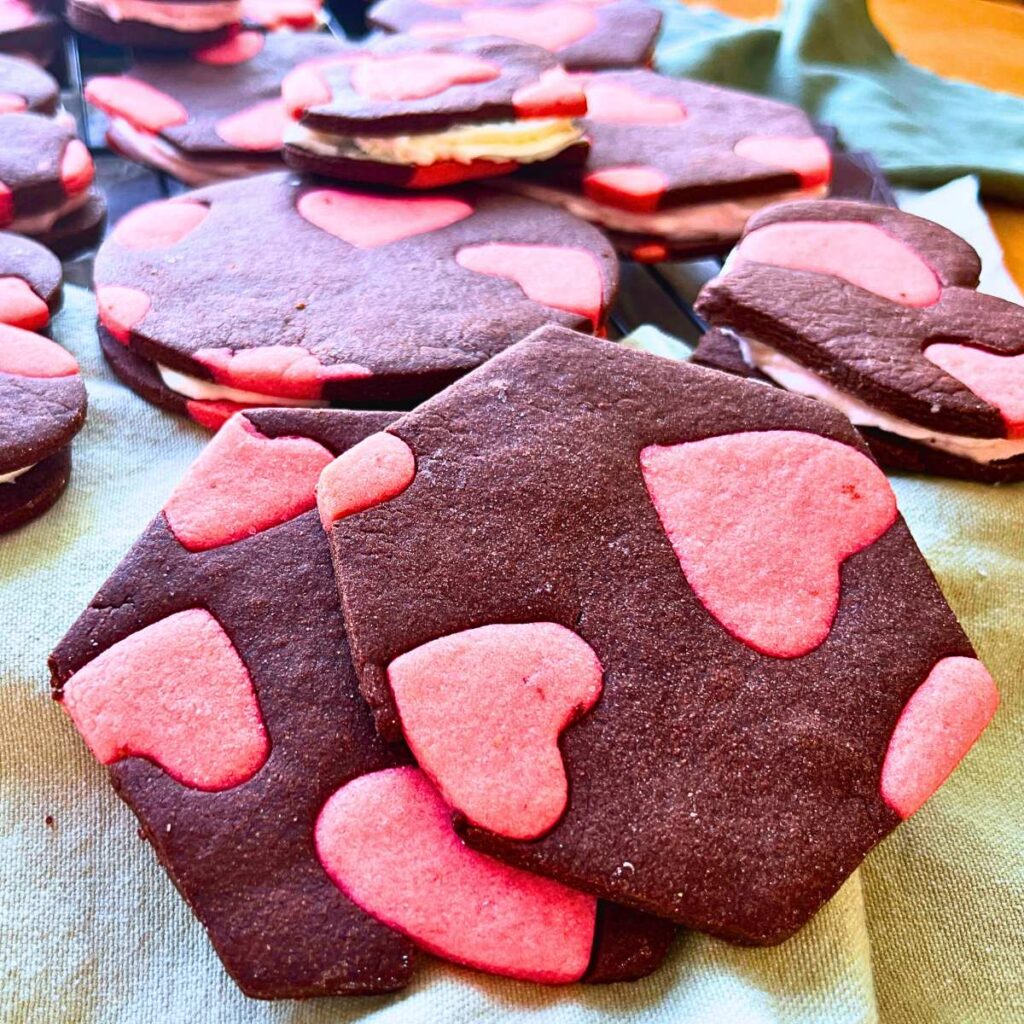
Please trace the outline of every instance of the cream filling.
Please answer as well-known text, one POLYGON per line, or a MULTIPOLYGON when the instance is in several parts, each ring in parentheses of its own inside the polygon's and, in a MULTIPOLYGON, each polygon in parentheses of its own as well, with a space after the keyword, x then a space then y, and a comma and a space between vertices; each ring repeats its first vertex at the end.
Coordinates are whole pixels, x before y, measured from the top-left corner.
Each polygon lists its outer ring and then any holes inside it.
POLYGON ((466 164, 481 160, 527 163, 550 159, 583 137, 583 129, 572 118, 536 118, 524 120, 455 126, 439 133, 377 137, 343 136, 314 130, 295 122, 286 128, 285 141, 318 155, 371 160, 390 164, 428 166, 443 160, 466 164))
POLYGON ((89 201, 92 190, 87 188, 77 195, 70 197, 56 208, 42 213, 17 217, 11 222, 5 226, 5 230, 28 235, 39 235, 50 231, 59 220, 83 206, 89 201))
POLYGON ((612 230, 641 235, 650 235, 669 240, 691 241, 698 238, 719 239, 734 239, 740 235, 747 222, 757 211, 772 203, 802 199, 821 198, 827 194, 827 184, 811 188, 743 198, 677 205, 664 210, 648 213, 631 212, 598 202, 584 195, 548 185, 516 180, 511 186, 516 192, 562 208, 574 215, 612 230))
POLYGON ((221 385, 173 370, 156 362, 156 367, 163 383, 171 390, 191 400, 208 401, 228 401, 241 404, 301 408, 314 408, 325 407, 329 404, 326 400, 288 398, 256 392, 252 392, 221 385))
POLYGON ((241 18, 241 0, 218 0, 214 2, 192 3, 154 2, 150 0, 78 0, 85 6, 101 12, 113 22, 136 21, 181 32, 197 32, 214 30, 238 23, 241 18))
POLYGON ((1024 454, 1024 439, 980 438, 938 432, 883 412, 835 388, 818 375, 769 346, 726 331, 740 346, 745 360, 788 391, 821 401, 845 414, 855 425, 880 429, 918 443, 984 464, 1007 459, 1024 454))
POLYGON ((244 157, 232 158, 199 157, 192 160, 177 147, 158 136, 138 130, 122 119, 114 119, 108 128, 108 139, 133 159, 150 165, 166 172, 193 187, 264 173, 275 169, 275 163, 268 158, 258 162, 244 157))
POLYGON ((0 485, 13 483, 20 477, 27 473, 34 468, 36 463, 28 466, 5 473, 0 473, 0 485))

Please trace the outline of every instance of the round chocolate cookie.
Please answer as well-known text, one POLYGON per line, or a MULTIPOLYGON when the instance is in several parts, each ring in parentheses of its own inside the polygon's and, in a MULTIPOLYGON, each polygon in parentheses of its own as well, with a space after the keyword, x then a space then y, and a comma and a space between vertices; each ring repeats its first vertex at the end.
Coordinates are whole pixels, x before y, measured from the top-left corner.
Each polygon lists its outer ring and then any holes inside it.
POLYGON ((350 51, 346 44, 327 34, 244 32, 219 45, 183 55, 141 55, 121 77, 99 76, 89 81, 84 92, 88 101, 112 117, 107 140, 120 153, 197 186, 282 168, 280 156, 286 120, 280 96, 282 78, 297 65, 350 51))
POLYGON ((331 187, 286 174, 271 174, 215 186, 136 210, 119 223, 97 255, 95 275, 101 322, 114 337, 155 367, 164 385, 184 398, 193 417, 207 424, 240 405, 373 405, 416 402, 435 392, 539 326, 552 321, 587 331, 601 331, 618 282, 614 252, 596 228, 528 199, 476 189, 414 197, 331 187))
POLYGON ((661 21, 661 14, 655 7, 641 0, 585 0, 581 2, 563 2, 559 0, 467 0, 455 3, 444 0, 381 0, 368 13, 371 23, 384 30, 435 39, 499 36, 542 47, 552 52, 564 66, 572 70, 637 67, 650 64, 661 21))
POLYGON ((774 205, 754 218, 722 271, 702 292, 695 307, 714 329, 696 354, 700 362, 733 370, 746 365, 783 387, 839 408, 859 427, 881 463, 890 467, 992 482, 1024 480, 1024 307, 977 291, 980 263, 974 248, 947 228, 889 207, 862 203, 830 201, 774 205))
POLYGON ((50 507, 65 488, 70 470, 70 442, 83 425, 86 409, 86 395, 75 360, 70 354, 50 340, 20 328, 0 324, 0 532, 12 529, 34 518, 50 507))
POLYGON ((50 116, 57 112, 60 100, 58 83, 53 77, 33 62, 26 59, 0 54, 0 114, 27 112, 50 116))
POLYGON ((46 327, 52 314, 60 308, 63 274, 60 262, 52 252, 43 245, 26 237, 6 232, 0 232, 0 323, 28 330, 40 330, 46 327))
POLYGON ((0 53, 26 58, 45 66, 52 59, 61 37, 61 23, 57 16, 48 10, 44 0, 0 0, 0 53))
POLYGON ((72 128, 57 121, 32 114, 17 113, 0 116, 0 228, 43 239, 55 240, 66 237, 65 230, 69 222, 78 229, 84 217, 95 227, 97 205, 103 203, 93 189, 94 169, 92 158, 82 141, 77 138, 72 128))
POLYGON ((344 55, 337 60, 299 68, 286 78, 281 89, 288 112, 296 121, 286 131, 285 157, 290 166, 335 178, 412 188, 431 188, 460 181, 506 174, 523 165, 546 161, 582 146, 583 131, 577 119, 587 110, 582 88, 563 74, 554 56, 537 46, 492 39, 439 42, 399 36, 375 45, 371 51, 344 55))
POLYGON ((188 50, 217 44, 226 40, 240 28, 241 6, 239 0, 179 0, 169 4, 155 0, 67 0, 66 19, 75 30, 104 42, 126 46, 165 50, 188 50))
POLYGON ((646 69, 571 75, 586 91, 588 110, 583 123, 590 146, 585 161, 552 161, 523 168, 507 187, 566 209, 613 232, 619 252, 641 261, 724 253, 738 238, 747 219, 763 206, 783 199, 820 197, 827 193, 833 162, 827 141, 818 135, 807 116, 794 106, 739 91, 660 75, 646 69))

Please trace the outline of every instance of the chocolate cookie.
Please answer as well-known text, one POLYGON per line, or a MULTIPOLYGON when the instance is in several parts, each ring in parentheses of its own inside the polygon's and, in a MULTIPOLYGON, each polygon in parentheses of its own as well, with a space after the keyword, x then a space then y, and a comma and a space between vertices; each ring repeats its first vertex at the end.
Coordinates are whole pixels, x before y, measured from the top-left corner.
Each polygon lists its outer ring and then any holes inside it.
POLYGON ((334 462, 320 477, 320 515, 328 523, 356 671, 383 735, 404 736, 422 769, 439 787, 468 843, 510 863, 732 941, 772 944, 792 934, 832 895, 870 849, 930 796, 984 728, 998 697, 898 513, 890 486, 847 419, 826 406, 737 378, 548 327, 512 348, 334 462))
POLYGON ((314 31, 322 27, 325 22, 322 0, 242 0, 242 15, 244 24, 269 31, 314 31))
POLYGON ((402 748, 381 741, 356 686, 325 534, 314 508, 314 487, 321 467, 389 422, 390 415, 311 410, 262 410, 237 416, 219 433, 50 659, 56 693, 141 824, 159 859, 206 929, 226 968, 249 996, 276 998, 391 991, 406 985, 414 970, 416 946, 485 970, 543 981, 635 977, 656 968, 672 935, 670 925, 620 908, 598 909, 594 899, 493 861, 461 845, 436 794, 402 748))
POLYGON ((22 236, 0 231, 0 323, 28 330, 40 330, 46 327, 52 314, 58 310, 61 302, 62 268, 59 260, 43 245, 22 236))
POLYGON ((583 132, 576 118, 587 112, 584 92, 562 73, 554 56, 539 47, 492 39, 440 42, 402 37, 384 41, 367 52, 298 69, 285 79, 281 93, 294 122, 286 132, 285 159, 294 167, 336 178, 412 188, 431 188, 465 180, 507 174, 520 166, 543 162, 580 147, 583 132))
POLYGON ((140 58, 121 76, 99 76, 87 82, 85 98, 113 118, 107 136, 112 147, 123 155, 166 172, 193 186, 284 168, 280 158, 286 119, 280 95, 281 82, 287 72, 304 62, 350 51, 346 45, 330 35, 286 33, 268 35, 248 30, 219 45, 184 55, 150 54, 140 58))
POLYGON ((591 147, 584 162, 551 162, 522 169, 513 188, 525 194, 568 210, 614 232, 619 252, 642 261, 722 253, 737 240, 748 217, 767 204, 786 198, 823 196, 828 190, 832 162, 829 148, 802 111, 787 104, 707 84, 662 76, 644 69, 571 76, 587 91, 588 114, 583 123, 591 147))
POLYGON ((37 240, 62 259, 68 259, 79 254, 83 251, 95 248, 103 236, 107 220, 107 202, 98 188, 91 188, 86 202, 72 212, 56 221, 50 230, 36 236, 37 240))
POLYGON ((839 408, 861 429, 880 462, 890 467, 995 482, 1024 479, 1024 308, 976 291, 981 263, 968 243, 941 226, 888 207, 844 202, 779 204, 754 218, 722 274, 703 289, 696 308, 718 332, 698 353, 700 361, 717 364, 731 343, 734 353, 724 359, 735 367, 736 356, 780 385, 839 408))
POLYGON ((597 230, 563 213, 525 199, 479 190, 411 197, 329 187, 281 173, 219 185, 135 211, 120 222, 97 254, 95 275, 101 322, 110 334, 157 368, 164 385, 184 397, 192 417, 213 426, 240 406, 411 403, 428 396, 542 324, 556 322, 586 330, 601 329, 618 283, 614 252, 597 230))
POLYGON ((46 116, 51 116, 57 113, 60 101, 58 84, 54 78, 32 61, 0 53, 0 114, 29 112, 46 116))
POLYGON ((61 222, 89 204, 97 194, 92 189, 94 170, 92 157, 72 128, 56 121, 33 114, 16 113, 0 116, 0 228, 42 239, 57 228, 61 222))
POLYGON ((390 32, 400 32, 431 39, 451 39, 478 36, 499 36, 542 47, 552 52, 566 68, 581 70, 633 67, 650 64, 661 23, 661 13, 643 0, 584 0, 580 2, 562 2, 558 0, 469 0, 453 3, 442 0, 382 0, 368 12, 371 24, 390 32))
POLYGON ((41 65, 47 65, 53 57, 61 37, 61 24, 57 16, 47 10, 47 6, 43 0, 0 0, 0 53, 27 58, 41 65))
POLYGON ((75 359, 52 341, 18 327, 0 324, 0 532, 6 532, 39 516, 53 504, 65 489, 70 471, 70 443, 83 424, 86 410, 86 394, 75 359))
POLYGON ((79 32, 107 43, 135 47, 166 50, 189 50, 218 44, 226 40, 241 27, 241 0, 176 0, 170 4, 157 0, 67 0, 65 14, 70 25, 79 32))

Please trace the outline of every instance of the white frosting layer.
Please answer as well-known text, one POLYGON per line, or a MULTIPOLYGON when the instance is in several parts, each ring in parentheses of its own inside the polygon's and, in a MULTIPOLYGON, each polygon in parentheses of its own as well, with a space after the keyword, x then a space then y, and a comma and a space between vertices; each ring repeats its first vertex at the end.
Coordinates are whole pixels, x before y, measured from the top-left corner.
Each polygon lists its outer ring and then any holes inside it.
POLYGON ((308 408, 326 407, 329 403, 324 400, 287 398, 268 394, 243 390, 221 385, 179 372, 157 363, 156 367, 163 383, 171 390, 189 399, 208 401, 229 401, 241 404, 285 407, 308 408))
POLYGON ((150 0, 79 0, 83 5, 97 10, 114 22, 134 21, 182 32, 198 32, 214 30, 238 23, 241 18, 241 0, 217 0, 213 2, 193 3, 157 2, 150 0))
POLYGON ((827 186, 817 186, 807 189, 736 199, 676 205, 664 210, 648 213, 635 213, 600 203, 584 195, 548 185, 516 180, 512 187, 519 193, 562 208, 579 217, 612 230, 633 234, 650 235, 669 240, 692 241, 703 239, 733 239, 739 236, 750 217, 765 206, 778 202, 822 198, 827 192, 827 186))
POLYGON ((0 473, 0 485, 12 483, 35 467, 36 463, 28 466, 4 473, 0 473))
POLYGON ((113 147, 124 152, 130 158, 164 171, 190 186, 197 187, 267 172, 283 167, 283 161, 263 160, 254 160, 243 157, 233 158, 190 158, 174 145, 157 136, 138 130, 122 119, 113 119, 108 127, 107 136, 113 147))
POLYGON ((86 189, 52 209, 36 214, 18 217, 5 226, 5 230, 30 235, 37 235, 47 233, 53 228, 57 221, 78 209, 88 202, 92 193, 92 189, 86 189))
POLYGON ((737 341, 748 364, 755 367, 788 391, 821 401, 844 413, 855 425, 880 429, 918 443, 984 464, 1007 459, 1024 454, 1024 439, 980 438, 938 432, 881 411, 848 394, 841 392, 818 375, 768 345, 727 332, 737 341))
POLYGON ((428 166, 441 161, 451 161, 467 164, 477 160, 531 162, 550 159, 583 137, 582 129, 571 118, 536 118, 514 121, 461 125, 437 133, 380 137, 342 136, 315 130, 299 124, 290 124, 286 130, 285 141, 318 155, 353 158, 400 165, 428 166))

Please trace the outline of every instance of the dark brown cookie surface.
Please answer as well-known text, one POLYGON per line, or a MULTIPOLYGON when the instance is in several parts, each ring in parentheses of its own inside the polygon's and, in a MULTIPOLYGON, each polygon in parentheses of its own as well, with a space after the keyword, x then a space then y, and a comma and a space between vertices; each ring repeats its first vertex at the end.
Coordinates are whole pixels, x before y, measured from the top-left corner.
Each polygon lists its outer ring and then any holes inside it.
POLYGON ((61 24, 57 16, 47 10, 42 0, 0 0, 0 53, 29 57, 42 65, 48 64, 60 40, 61 24))
POLYGON ((33 62, 0 53, 0 114, 24 112, 51 115, 56 112, 59 102, 59 88, 55 79, 33 62))
POLYGON ((59 260, 44 245, 23 236, 7 232, 0 232, 0 323, 29 330, 40 330, 48 324, 50 317, 60 307, 63 272, 59 260))
POLYGON ((736 941, 779 942, 808 919, 880 839, 924 800, 952 766, 930 726, 945 720, 934 697, 953 676, 960 756, 993 712, 994 690, 897 513, 890 488, 848 421, 830 409, 771 388, 549 329, 514 347, 391 426, 372 443, 378 464, 393 467, 361 488, 331 488, 331 477, 354 468, 339 460, 321 476, 321 514, 329 522, 356 670, 382 730, 403 736, 454 807, 468 843, 512 863, 736 941))
MULTIPOLYGON (((235 419, 221 432, 52 656, 54 684, 95 753, 109 763, 113 785, 137 816, 162 863, 208 932, 227 969, 248 994, 264 998, 389 991, 404 986, 414 969, 414 943, 362 910, 334 881, 336 866, 318 822, 357 779, 366 787, 409 780, 408 753, 378 738, 352 670, 325 534, 312 504, 318 468, 389 421, 389 415, 307 410, 260 410, 235 419), (182 734, 174 727, 175 690, 184 690, 194 724, 182 734), (247 718, 230 699, 232 688, 251 693, 247 718), (129 694, 140 690, 152 693, 141 717, 129 694), (100 718, 89 713, 98 699, 106 710, 100 718), (211 674, 217 681, 214 692, 202 687, 211 674), (112 721, 116 739, 104 732, 112 721)), ((591 904, 594 980, 637 976, 656 967, 671 935, 668 925, 616 909, 595 929, 591 904)), ((401 844, 428 863, 430 835, 408 834, 401 844)), ((380 849, 380 865, 368 860, 368 869, 387 874, 387 849, 380 849)), ((445 881, 457 894, 461 883, 449 873, 445 881)), ((374 834, 388 826, 383 820, 372 823, 374 834)), ((400 892, 404 879, 390 880, 400 892)))
POLYGON ((661 13, 642 0, 610 0, 593 3, 561 3, 556 0, 503 0, 453 4, 425 2, 421 0, 382 0, 369 11, 370 21, 382 29, 429 38, 458 38, 470 36, 501 36, 549 49, 567 68, 585 70, 646 65, 650 62, 661 21, 661 13))
POLYGON ((98 245, 103 235, 107 219, 107 206, 105 198, 98 188, 91 188, 84 204, 65 216, 58 219, 50 229, 36 236, 37 240, 62 259, 69 259, 84 250, 93 248, 98 245))
POLYGON ((71 447, 66 447, 37 464, 29 471, 12 482, 0 485, 0 533, 11 531, 37 518, 52 507, 66 489, 71 471, 71 447))
POLYGON ((535 202, 479 190, 410 198, 331 187, 285 175, 266 175, 198 191, 133 213, 118 225, 97 256, 96 272, 101 320, 112 334, 147 359, 234 393, 192 388, 194 399, 274 404, 275 400, 364 404, 389 400, 407 402, 431 393, 549 320, 582 329, 600 328, 617 286, 617 266, 611 247, 593 227, 535 202), (282 257, 263 260, 270 244, 282 257))
MULTIPOLYGON (((213 28, 193 31, 180 31, 164 25, 129 19, 115 20, 107 16, 101 9, 83 0, 67 0, 65 12, 68 23, 78 31, 101 41, 117 45, 163 50, 187 50, 219 44, 230 38, 239 29, 239 22, 213 28)), ((197 0, 196 7, 203 6, 197 0)))

